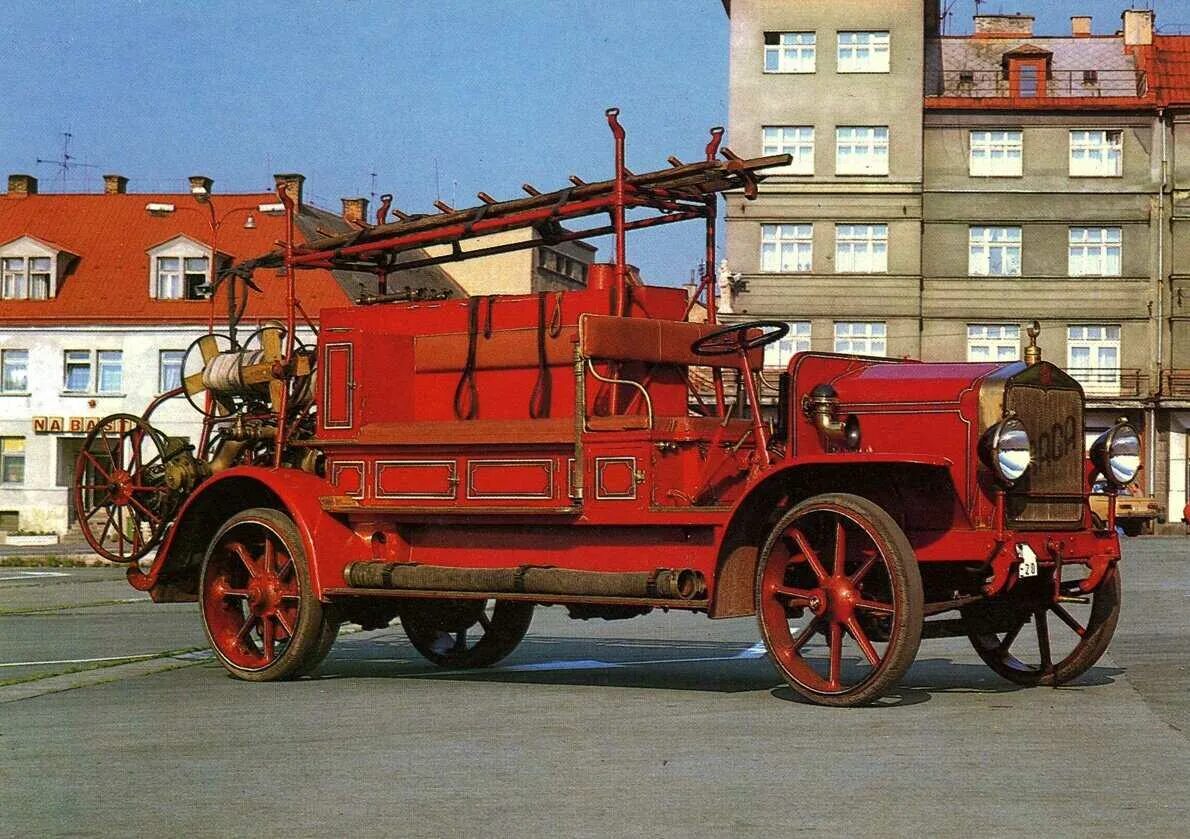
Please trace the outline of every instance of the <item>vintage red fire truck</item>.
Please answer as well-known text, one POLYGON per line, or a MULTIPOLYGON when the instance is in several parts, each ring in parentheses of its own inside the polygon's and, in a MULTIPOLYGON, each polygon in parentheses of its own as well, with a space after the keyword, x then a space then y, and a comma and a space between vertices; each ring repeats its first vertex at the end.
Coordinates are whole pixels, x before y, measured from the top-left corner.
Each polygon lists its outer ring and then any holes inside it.
POLYGON ((907 672, 923 637, 966 636, 992 670, 1020 685, 1058 685, 1081 675, 1099 659, 1116 628, 1121 596, 1113 502, 1103 522, 1087 506, 1093 479, 1125 486, 1140 467, 1138 433, 1124 422, 1103 434, 1087 458, 1083 446, 1084 397, 1079 384, 1030 347, 1017 363, 938 363, 815 352, 797 354, 762 399, 762 348, 788 329, 782 322, 717 323, 714 249, 718 194, 732 190, 752 199, 766 169, 787 163, 787 156, 742 159, 721 145, 717 128, 699 161, 635 175, 624 164, 625 135, 614 109, 607 113, 615 148, 614 177, 499 201, 481 193, 478 207, 386 218, 347 234, 298 241, 290 197, 285 247, 233 267, 222 282, 285 282, 288 322, 266 324, 241 343, 214 331, 193 344, 180 390, 204 415, 204 432, 196 447, 153 428, 152 413, 108 416, 88 437, 76 470, 75 497, 90 544, 100 555, 127 563, 129 583, 160 601, 198 601, 211 647, 228 672, 245 680, 266 681, 308 674, 325 658, 343 621, 381 628, 397 617, 413 646, 431 662, 454 669, 494 664, 518 646, 538 605, 564 606, 575 619, 624 619, 659 609, 701 612, 715 619, 755 615, 771 660, 795 691, 823 705, 858 705, 880 698, 907 672), (592 265, 583 290, 458 299, 389 291, 389 276, 412 266, 600 235, 614 235, 614 261, 592 265), (705 300, 707 323, 691 322, 693 302, 684 289, 642 285, 625 257, 627 232, 688 219, 706 222, 705 274, 694 298, 705 300), (379 292, 309 319, 300 304, 300 271, 309 267, 373 272, 379 292), (463 248, 486 234, 534 226, 537 240, 463 248), (561 223, 607 214, 598 226, 576 230, 561 223), (298 339, 302 325, 318 333, 313 347, 298 339), (406 252, 446 244, 435 258, 406 252))

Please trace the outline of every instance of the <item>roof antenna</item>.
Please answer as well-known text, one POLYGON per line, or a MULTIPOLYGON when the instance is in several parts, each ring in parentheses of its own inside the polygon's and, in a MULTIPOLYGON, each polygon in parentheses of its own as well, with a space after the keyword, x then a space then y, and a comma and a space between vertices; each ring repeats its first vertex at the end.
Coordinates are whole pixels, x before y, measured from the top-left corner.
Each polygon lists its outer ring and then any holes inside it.
POLYGON ((376 198, 377 176, 377 172, 370 172, 370 200, 374 203, 376 198))
POLYGON ((60 190, 65 193, 70 170, 74 168, 99 168, 93 164, 77 162, 75 157, 70 152, 70 147, 73 136, 71 132, 62 132, 63 146, 60 158, 56 159, 36 159, 36 164, 51 164, 57 166, 59 171, 57 176, 60 183, 60 190))

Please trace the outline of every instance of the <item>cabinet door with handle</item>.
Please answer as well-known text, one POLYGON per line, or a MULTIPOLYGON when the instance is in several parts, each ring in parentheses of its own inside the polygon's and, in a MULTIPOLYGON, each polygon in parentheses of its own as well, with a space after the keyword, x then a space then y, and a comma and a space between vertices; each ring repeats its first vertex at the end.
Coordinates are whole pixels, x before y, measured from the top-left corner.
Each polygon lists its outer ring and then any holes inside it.
POLYGON ((356 420, 356 383, 354 379, 354 345, 347 340, 326 344, 323 349, 322 372, 322 397, 321 424, 324 429, 349 429, 354 427, 356 420))

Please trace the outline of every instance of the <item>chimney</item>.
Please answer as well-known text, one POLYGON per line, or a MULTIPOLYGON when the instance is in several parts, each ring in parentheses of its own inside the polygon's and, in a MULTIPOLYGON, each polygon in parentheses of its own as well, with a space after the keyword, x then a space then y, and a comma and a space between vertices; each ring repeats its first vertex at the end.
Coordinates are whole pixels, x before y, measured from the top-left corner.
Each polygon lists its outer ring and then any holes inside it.
POLYGON ((1149 45, 1153 44, 1154 14, 1153 10, 1139 9, 1128 9, 1122 13, 1124 42, 1126 46, 1149 45))
POLYGON ((38 180, 33 176, 25 174, 11 174, 8 178, 8 195, 23 196, 37 194, 38 190, 38 180))
POLYGON ((368 199, 361 197, 354 197, 352 198, 342 198, 342 217, 349 222, 353 222, 367 223, 368 209, 368 199))
POLYGON ((295 211, 301 211, 303 204, 303 186, 305 179, 304 175, 296 173, 282 173, 274 175, 275 184, 278 190, 283 188, 285 192, 295 204, 295 211))
POLYGON ((974 33, 976 37, 1032 37, 1034 17, 1029 15, 1017 14, 998 14, 994 15, 974 15, 974 33))
POLYGON ((1081 15, 1077 16, 1071 16, 1071 33, 1073 37, 1090 37, 1092 34, 1092 16, 1086 15, 1081 15))
POLYGON ((213 183, 213 179, 200 175, 189 176, 190 191, 193 196, 200 201, 204 201, 208 200, 212 193, 213 183))
POLYGON ((104 188, 104 194, 125 194, 127 191, 128 178, 117 174, 103 174, 104 188))

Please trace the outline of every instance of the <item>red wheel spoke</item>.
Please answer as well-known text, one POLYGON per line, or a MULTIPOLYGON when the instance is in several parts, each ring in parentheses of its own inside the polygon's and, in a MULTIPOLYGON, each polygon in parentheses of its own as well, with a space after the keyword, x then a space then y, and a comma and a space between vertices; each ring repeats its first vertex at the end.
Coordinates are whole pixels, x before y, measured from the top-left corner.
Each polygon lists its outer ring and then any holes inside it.
POLYGON ((263 562, 263 569, 266 575, 274 573, 275 569, 275 557, 276 553, 275 546, 271 538, 266 534, 264 539, 263 562))
POLYGON ((1085 636, 1086 630, 1062 605, 1054 603, 1049 607, 1066 625, 1080 637, 1085 636))
POLYGON ((139 502, 130 494, 129 499, 130 504, 155 523, 160 524, 161 520, 160 517, 151 511, 139 502))
POLYGON ((861 566, 850 578, 853 584, 858 586, 880 559, 879 555, 875 555, 866 559, 861 566))
POLYGON ((780 585, 773 587, 772 594, 791 599, 806 601, 799 605, 808 605, 809 600, 815 595, 809 590, 780 585))
POLYGON ((118 548, 119 556, 124 557, 124 546, 125 540, 123 511, 123 507, 116 507, 118 548))
POLYGON ((835 621, 831 621, 829 629, 829 676, 828 680, 829 688, 839 688, 842 662, 842 640, 843 632, 842 625, 835 621))
POLYGON ((237 541, 225 544, 225 549, 232 553, 239 559, 246 569, 251 577, 257 577, 260 571, 254 559, 249 553, 243 544, 237 541))
POLYGON ((895 614, 894 604, 890 604, 868 599, 860 599, 855 601, 854 606, 857 609, 884 614, 895 614))
POLYGON ((276 570, 276 575, 278 579, 282 580, 289 576, 294 567, 292 557, 284 554, 285 562, 276 570))
POLYGON ((114 519, 109 509, 108 511, 108 516, 97 543, 102 547, 106 539, 114 519))
POLYGON ((100 428, 100 436, 111 463, 118 469, 120 465, 120 461, 118 461, 112 447, 110 439, 108 437, 106 425, 100 428))
POLYGON ((1053 666, 1048 628, 1047 613, 1044 609, 1034 612, 1034 620, 1036 627, 1041 664, 1042 672, 1048 672, 1052 670, 1053 666))
POLYGON ((275 637, 273 622, 267 618, 260 619, 264 658, 266 662, 271 662, 274 657, 275 651, 274 647, 275 637))
POLYGON ((235 641, 246 648, 246 643, 251 632, 258 619, 257 615, 250 613, 245 618, 244 622, 236 634, 235 641))
POLYGON ((842 518, 837 518, 835 527, 833 575, 836 577, 844 577, 846 550, 846 540, 844 527, 842 518))
POLYGON ((790 532, 797 545, 799 550, 804 557, 819 581, 825 581, 828 575, 817 555, 810 546, 803 533, 798 528, 791 528, 790 532))
POLYGON ((819 630, 821 623, 821 618, 815 616, 795 636, 791 648, 793 653, 797 653, 815 634, 819 630))
POLYGON ((294 630, 292 626, 288 621, 282 612, 278 611, 274 615, 275 618, 280 627, 285 631, 287 638, 292 638, 294 634, 294 630))
POLYGON ((847 621, 846 625, 848 630, 872 666, 875 667, 880 664, 881 658, 857 619, 854 616, 847 621))
POLYGON ((1019 624, 1009 631, 1001 641, 997 649, 1000 654, 1007 653, 1023 628, 1029 617, 1024 616, 1019 624))
POLYGON ((226 587, 221 587, 219 592, 221 597, 241 599, 245 599, 249 596, 246 589, 242 589, 226 587))
POLYGON ((101 466, 99 462, 90 451, 84 450, 83 453, 91 463, 96 470, 110 483, 111 481, 111 475, 101 466))

